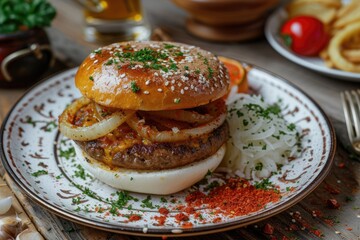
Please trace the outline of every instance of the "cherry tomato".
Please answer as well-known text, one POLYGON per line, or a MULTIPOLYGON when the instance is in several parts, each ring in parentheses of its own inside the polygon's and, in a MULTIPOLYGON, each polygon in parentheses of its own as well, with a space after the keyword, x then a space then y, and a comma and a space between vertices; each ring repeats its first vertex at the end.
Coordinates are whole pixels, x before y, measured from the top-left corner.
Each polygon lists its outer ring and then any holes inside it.
POLYGON ((291 48, 294 52, 301 55, 310 56, 318 55, 321 50, 326 46, 329 40, 329 36, 325 29, 324 25, 321 21, 314 17, 310 16, 298 16, 289 20, 282 26, 281 31, 281 35, 284 40, 285 44, 291 48))

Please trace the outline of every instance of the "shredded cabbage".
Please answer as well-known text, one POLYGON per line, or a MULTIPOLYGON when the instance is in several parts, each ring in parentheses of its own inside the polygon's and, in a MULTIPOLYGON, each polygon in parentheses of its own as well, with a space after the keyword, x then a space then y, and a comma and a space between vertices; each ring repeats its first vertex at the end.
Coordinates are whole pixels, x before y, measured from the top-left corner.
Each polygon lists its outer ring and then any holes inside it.
POLYGON ((243 178, 257 180, 268 177, 277 172, 279 167, 288 163, 290 157, 295 157, 300 153, 299 136, 295 125, 287 122, 281 113, 280 105, 276 104, 270 105, 264 102, 261 96, 242 94, 236 93, 233 88, 227 101, 228 107, 228 121, 230 129, 230 138, 227 144, 227 151, 224 159, 218 169, 220 171, 231 172, 243 178))

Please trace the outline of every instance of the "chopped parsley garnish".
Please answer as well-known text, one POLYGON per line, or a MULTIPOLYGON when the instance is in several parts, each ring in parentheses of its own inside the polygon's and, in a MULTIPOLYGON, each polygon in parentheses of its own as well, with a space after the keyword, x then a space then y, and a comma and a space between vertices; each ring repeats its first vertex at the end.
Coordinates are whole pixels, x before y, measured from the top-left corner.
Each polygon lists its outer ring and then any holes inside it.
POLYGON ((189 70, 189 67, 188 66, 184 66, 185 71, 186 70, 189 70))
POLYGON ((174 63, 173 62, 170 66, 170 69, 173 70, 177 70, 178 68, 176 64, 174 63))
POLYGON ((218 181, 213 181, 203 189, 206 191, 208 191, 221 185, 219 183, 218 181))
POLYGON ((95 198, 96 198, 96 193, 89 189, 90 188, 85 187, 85 189, 83 191, 84 194, 90 197, 95 198))
POLYGON ((117 191, 116 194, 118 198, 117 200, 112 200, 110 203, 112 207, 112 209, 116 209, 125 207, 128 203, 128 202, 132 200, 136 202, 138 199, 132 196, 126 191, 117 191))
POLYGON ((106 65, 110 65, 114 63, 114 60, 113 59, 109 59, 105 64, 106 65))
POLYGON ((200 69, 196 69, 195 72, 196 74, 200 74, 200 69))
POLYGON ((108 211, 113 215, 117 215, 118 208, 114 205, 111 205, 111 209, 108 211))
POLYGON ((101 49, 97 49, 92 52, 96 54, 101 54, 102 50, 101 49))
POLYGON ((184 55, 183 52, 179 51, 180 52, 176 52, 175 55, 175 56, 179 56, 179 57, 184 55))
POLYGON ((75 177, 78 177, 84 180, 86 180, 86 177, 90 177, 90 178, 92 177, 88 174, 86 174, 84 168, 79 164, 76 166, 78 170, 75 171, 75 177))
POLYGON ((141 201, 142 203, 140 206, 144 208, 148 208, 152 209, 156 208, 154 207, 152 202, 151 201, 151 196, 147 196, 147 198, 141 201))
POLYGON ((47 175, 48 173, 48 172, 44 170, 40 170, 38 171, 37 171, 31 174, 32 176, 37 177, 41 176, 42 175, 47 175))
POLYGON ((75 157, 75 148, 73 147, 68 148, 70 149, 64 150, 60 149, 60 153, 59 156, 62 157, 66 158, 68 161, 71 157, 75 157))
POLYGON ((175 98, 174 100, 174 104, 175 102, 176 104, 180 103, 181 99, 179 98, 175 98))
POLYGON ((166 198, 165 197, 161 197, 160 200, 162 203, 167 203, 168 202, 166 198))
POLYGON ((74 204, 78 204, 77 205, 81 203, 81 198, 80 197, 76 197, 72 199, 72 203, 74 204))
POLYGON ((268 178, 266 178, 259 182, 256 182, 254 185, 256 189, 264 189, 264 190, 273 188, 274 187, 272 183, 273 182, 270 182, 268 178))
POLYGON ((296 129, 296 125, 293 123, 289 124, 287 127, 290 131, 294 131, 296 129))
POLYGON ((255 166, 255 170, 260 171, 262 170, 263 166, 263 164, 261 163, 257 163, 255 166))
POLYGON ((249 124, 249 121, 245 119, 243 119, 243 125, 246 126, 249 124))
POLYGON ((212 172, 209 168, 205 176, 204 177, 212 176, 212 172))
POLYGON ((213 77, 213 69, 209 67, 208 68, 208 77, 211 78, 213 77))
POLYGON ((255 111, 257 115, 262 117, 265 118, 270 119, 270 114, 279 115, 281 111, 281 110, 280 106, 276 104, 272 105, 265 109, 260 106, 261 105, 255 104, 245 104, 244 106, 248 108, 250 110, 255 111))
POLYGON ((94 79, 92 75, 91 77, 90 75, 89 80, 94 81, 94 79))
POLYGON ((140 92, 140 89, 137 85, 135 81, 132 81, 131 84, 131 88, 132 92, 137 93, 139 90, 140 92))
POLYGON ((168 44, 164 44, 165 49, 170 49, 176 47, 174 45, 168 44))

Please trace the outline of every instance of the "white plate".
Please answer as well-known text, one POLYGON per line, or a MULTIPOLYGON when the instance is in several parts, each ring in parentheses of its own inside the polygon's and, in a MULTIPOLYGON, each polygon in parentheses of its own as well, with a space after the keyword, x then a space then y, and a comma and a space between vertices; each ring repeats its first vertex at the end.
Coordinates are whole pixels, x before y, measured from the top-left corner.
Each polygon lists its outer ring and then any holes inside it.
POLYGON ((280 8, 274 12, 268 19, 265 26, 265 35, 268 41, 273 48, 280 54, 291 61, 304 67, 327 76, 344 80, 348 80, 353 81, 360 82, 360 73, 355 73, 334 69, 327 67, 321 58, 317 57, 306 57, 298 55, 292 52, 283 42, 279 34, 282 24, 286 21, 287 17, 287 13, 284 8, 280 8))
POLYGON ((110 206, 107 202, 117 199, 116 190, 90 177, 86 171, 82 175, 77 165, 77 158, 73 155, 71 143, 57 131, 57 117, 71 101, 80 96, 74 85, 73 80, 76 69, 72 69, 54 76, 40 83, 27 92, 12 109, 3 124, 0 138, 1 144, 1 156, 5 167, 10 176, 28 196, 44 207, 56 214, 67 219, 95 228, 111 231, 136 235, 158 236, 180 234, 184 236, 217 232, 244 226, 276 214, 290 207, 302 199, 318 186, 330 170, 335 150, 335 137, 334 132, 328 119, 320 108, 303 92, 283 79, 258 67, 249 65, 251 69, 248 74, 249 83, 251 88, 259 92, 265 100, 272 103, 282 99, 285 105, 286 119, 290 122, 295 122, 301 129, 303 152, 301 156, 282 168, 282 172, 272 176, 269 180, 279 187, 282 198, 277 202, 269 204, 255 212, 245 215, 233 217, 225 216, 219 213, 214 213, 214 209, 205 208, 197 208, 195 212, 200 213, 204 220, 200 221, 191 213, 189 217, 193 228, 183 228, 183 223, 175 220, 179 203, 185 204, 185 197, 194 187, 187 189, 182 192, 169 196, 165 196, 166 202, 160 196, 130 193, 134 197, 139 198, 138 202, 130 200, 125 208, 120 209, 120 216, 112 216, 109 212, 110 206), (170 211, 164 226, 158 226, 155 216, 159 216, 158 207, 167 207, 170 211), (154 208, 141 206, 143 201, 150 196, 154 208), (128 221, 127 216, 132 213, 142 217, 136 221, 128 221), (35 176, 38 171, 45 171, 49 174, 35 176), (95 211, 97 207, 107 208, 103 212, 95 211), (84 181, 80 176, 86 177, 84 181), (132 209, 128 208, 131 203, 132 209))

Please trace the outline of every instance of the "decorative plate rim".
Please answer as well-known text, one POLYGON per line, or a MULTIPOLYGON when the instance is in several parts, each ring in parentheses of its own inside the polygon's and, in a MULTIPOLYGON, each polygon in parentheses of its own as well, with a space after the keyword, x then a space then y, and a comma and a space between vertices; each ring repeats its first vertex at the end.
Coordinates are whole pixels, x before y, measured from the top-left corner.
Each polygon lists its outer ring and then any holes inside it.
POLYGON ((344 71, 314 64, 310 62, 304 57, 299 56, 293 53, 286 48, 277 40, 277 36, 273 34, 273 30, 274 25, 278 25, 277 18, 287 14, 284 8, 280 6, 280 8, 273 12, 269 17, 266 22, 264 32, 265 30, 265 36, 267 40, 273 48, 278 53, 287 59, 297 64, 314 71, 329 76, 343 80, 358 82, 360 81, 360 73, 356 73, 344 71))
POLYGON ((330 171, 332 166, 336 150, 336 138, 334 129, 332 124, 328 117, 319 105, 307 94, 294 84, 282 77, 254 64, 239 60, 242 63, 275 77, 277 81, 283 82, 305 96, 316 108, 324 119, 329 130, 329 137, 330 141, 328 158, 326 160, 323 167, 320 172, 307 187, 285 202, 274 208, 267 210, 262 213, 257 215, 253 215, 248 219, 242 219, 241 222, 236 221, 223 223, 216 225, 192 228, 190 229, 182 229, 182 233, 175 233, 167 229, 150 229, 145 233, 134 227, 125 227, 98 221, 92 221, 89 219, 85 219, 73 213, 65 212, 53 205, 49 204, 30 189, 18 179, 11 167, 6 157, 3 141, 5 129, 7 125, 11 115, 20 102, 31 92, 39 86, 49 80, 59 75, 75 71, 77 67, 65 70, 52 75, 39 82, 27 90, 20 99, 16 102, 8 113, 3 122, 0 129, 0 156, 4 167, 6 171, 15 184, 29 197, 42 207, 60 217, 76 223, 101 230, 130 235, 155 237, 164 236, 192 236, 216 233, 234 229, 248 225, 273 216, 291 207, 299 202, 307 196, 321 184, 330 171))

